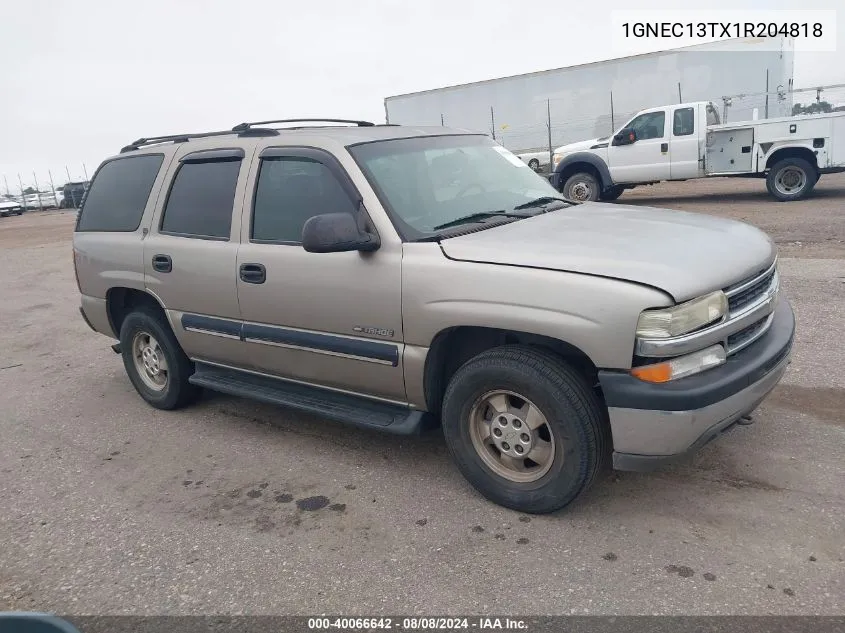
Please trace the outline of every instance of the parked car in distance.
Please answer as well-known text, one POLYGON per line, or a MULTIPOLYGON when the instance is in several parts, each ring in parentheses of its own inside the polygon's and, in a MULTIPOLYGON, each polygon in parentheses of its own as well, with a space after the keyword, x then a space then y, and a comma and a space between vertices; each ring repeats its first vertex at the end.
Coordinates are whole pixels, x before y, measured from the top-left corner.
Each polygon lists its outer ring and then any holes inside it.
POLYGON ((386 126, 357 121, 346 127, 278 128, 300 122, 266 121, 219 132, 139 139, 99 165, 78 216, 73 239, 73 256, 83 318, 92 329, 114 339, 132 386, 153 407, 172 410, 192 403, 203 388, 265 401, 370 429, 412 435, 439 423, 456 467, 479 492, 498 504, 524 512, 545 513, 567 506, 587 490, 607 457, 620 470, 647 470, 679 458, 742 423, 779 382, 789 362, 796 323, 789 303, 779 292, 776 244, 751 225, 702 214, 602 203, 578 204, 562 199, 548 181, 486 135, 435 127, 386 126))
POLYGON ((550 156, 548 151, 541 151, 537 152, 529 152, 517 153, 516 155, 531 168, 534 172, 548 171, 550 163, 550 156))
POLYGON ((29 194, 24 197, 24 205, 27 210, 32 210, 58 208, 59 204, 56 195, 52 193, 37 193, 33 194, 29 194))
POLYGON ((86 190, 88 186, 88 181, 83 181, 79 182, 70 182, 65 184, 63 188, 63 199, 61 202, 61 208, 79 208, 82 202, 86 190))
POLYGON ((21 215, 24 210, 20 201, 11 196, 0 196, 0 217, 6 217, 10 215, 21 215))

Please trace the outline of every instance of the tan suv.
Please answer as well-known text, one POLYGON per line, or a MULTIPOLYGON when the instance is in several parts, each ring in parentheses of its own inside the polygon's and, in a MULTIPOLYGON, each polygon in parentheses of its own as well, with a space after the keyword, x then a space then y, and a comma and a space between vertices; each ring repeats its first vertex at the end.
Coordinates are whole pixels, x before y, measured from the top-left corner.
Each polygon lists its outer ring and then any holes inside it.
POLYGON ((140 139, 100 165, 83 204, 74 235, 74 258, 84 320, 96 331, 116 339, 128 376, 141 396, 153 406, 169 410, 192 402, 202 388, 258 399, 372 429, 409 435, 439 422, 459 470, 485 497, 510 508, 538 514, 562 508, 587 489, 611 448, 614 468, 645 470, 699 447, 734 425, 743 423, 786 371, 794 333, 793 311, 779 292, 775 247, 765 234, 748 225, 703 215, 604 203, 570 204, 517 157, 486 136, 440 128, 415 128, 336 120, 321 122, 305 120, 246 123, 221 132, 140 139))

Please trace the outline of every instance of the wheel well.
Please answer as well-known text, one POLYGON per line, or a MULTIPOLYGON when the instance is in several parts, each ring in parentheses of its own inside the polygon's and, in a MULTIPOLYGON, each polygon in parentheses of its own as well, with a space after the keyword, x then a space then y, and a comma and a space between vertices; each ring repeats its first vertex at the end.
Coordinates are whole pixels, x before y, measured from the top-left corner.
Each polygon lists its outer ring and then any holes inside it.
POLYGON ((106 296, 108 318, 116 338, 120 338, 120 331, 124 318, 137 307, 146 306, 160 312, 163 319, 167 323, 166 316, 162 307, 155 298, 143 291, 135 289, 122 287, 116 287, 109 290, 106 296))
POLYGON ((767 159, 766 166, 767 169, 771 168, 778 161, 788 158, 800 158, 808 161, 814 167, 818 170, 817 158, 816 154, 810 149, 802 147, 789 147, 777 150, 767 159))
POLYGON ((446 388, 451 378, 462 365, 475 356, 489 349, 505 345, 519 344, 546 349, 566 361, 584 376, 591 385, 598 389, 597 368, 586 354, 576 347, 564 341, 545 336, 517 331, 482 327, 461 326, 442 331, 433 340, 427 355, 424 373, 424 389, 427 407, 430 412, 439 415, 446 388))
POLYGON ((586 162, 577 162, 566 166, 561 170, 558 182, 562 191, 564 185, 567 179, 576 173, 583 172, 589 173, 595 177, 601 188, 604 188, 605 184, 599 171, 594 165, 586 162))

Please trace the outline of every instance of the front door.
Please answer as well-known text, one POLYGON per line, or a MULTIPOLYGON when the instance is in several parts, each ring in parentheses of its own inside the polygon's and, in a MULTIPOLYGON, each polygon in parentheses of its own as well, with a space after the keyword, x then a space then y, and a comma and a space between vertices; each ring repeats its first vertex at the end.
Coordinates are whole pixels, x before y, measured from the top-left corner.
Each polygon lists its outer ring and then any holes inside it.
POLYGON ((610 173, 614 183, 634 183, 666 180, 670 179, 670 161, 667 117, 664 109, 640 114, 625 126, 634 130, 636 134, 636 142, 626 145, 609 145, 608 150, 608 160, 610 173))
POLYGON ((345 170, 330 153, 311 148, 265 148, 250 178, 251 209, 245 209, 240 248, 237 258, 239 302, 250 366, 255 370, 288 379, 396 401, 405 402, 402 358, 401 281, 401 244, 386 244, 375 252, 308 253, 300 246, 304 222, 314 215, 340 212, 367 213, 359 203, 361 198, 345 170))

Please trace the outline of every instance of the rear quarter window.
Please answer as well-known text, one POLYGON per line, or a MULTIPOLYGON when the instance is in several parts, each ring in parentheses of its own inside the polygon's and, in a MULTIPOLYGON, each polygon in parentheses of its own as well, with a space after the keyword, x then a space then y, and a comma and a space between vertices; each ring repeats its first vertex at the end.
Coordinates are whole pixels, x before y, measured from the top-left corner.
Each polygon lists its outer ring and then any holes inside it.
POLYGON ((104 163, 98 170, 88 190, 83 202, 76 229, 79 231, 132 232, 138 228, 148 199, 164 158, 160 153, 115 159, 104 163))

